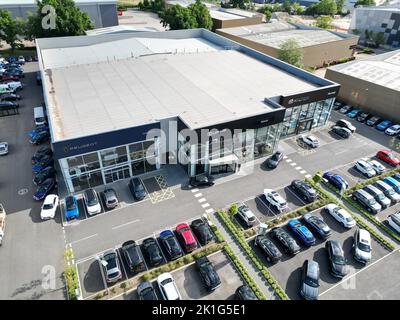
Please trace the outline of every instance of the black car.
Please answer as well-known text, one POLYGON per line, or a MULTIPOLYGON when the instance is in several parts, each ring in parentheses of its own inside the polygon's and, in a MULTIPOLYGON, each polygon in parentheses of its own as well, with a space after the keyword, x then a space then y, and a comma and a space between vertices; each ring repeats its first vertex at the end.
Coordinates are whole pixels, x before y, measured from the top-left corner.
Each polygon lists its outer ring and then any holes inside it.
POLYGON ((207 290, 212 291, 219 287, 221 283, 219 276, 215 269, 209 260, 206 256, 205 256, 196 260, 196 265, 197 269, 199 272, 202 279, 202 281, 205 286, 207 290))
POLYGON ((337 110, 341 109, 344 105, 342 102, 336 100, 334 103, 333 110, 337 110))
POLYGON ((365 122, 368 126, 374 126, 378 124, 383 121, 383 119, 377 116, 374 116, 372 117, 365 122))
POLYGON ((178 259, 184 255, 182 248, 181 248, 177 239, 173 233, 173 232, 169 230, 164 230, 166 231, 161 232, 160 237, 161 242, 163 246, 164 247, 169 259, 172 260, 178 259))
POLYGON ((361 122, 365 122, 366 121, 373 116, 369 113, 367 112, 363 112, 361 113, 356 117, 357 121, 361 122))
POLYGON ((26 56, 25 59, 26 62, 32 62, 33 61, 33 57, 31 56, 26 56))
POLYGON ((48 178, 39 186, 37 190, 34 194, 33 196, 34 200, 43 200, 57 185, 56 180, 53 178, 48 178))
POLYGON ((303 298, 307 300, 317 300, 319 295, 319 278, 320 276, 319 265, 316 261, 310 260, 306 260, 303 265, 302 270, 302 275, 301 282, 300 293, 303 298))
POLYGON ((115 189, 111 188, 106 188, 101 194, 101 196, 105 205, 107 209, 113 209, 117 207, 119 202, 118 199, 115 189))
POLYGON ((9 93, 5 93, 7 94, 3 94, 0 96, 0 100, 3 101, 9 101, 13 102, 21 99, 21 96, 17 94, 9 93))
POLYGON ((33 136, 29 141, 31 144, 38 145, 43 143, 44 142, 48 141, 50 137, 50 135, 48 131, 40 131, 37 135, 33 136))
POLYGON ((45 146, 47 147, 42 147, 36 151, 34 155, 32 157, 32 164, 35 164, 41 158, 46 155, 51 155, 53 154, 52 150, 49 147, 45 146))
POLYGON ((303 218, 310 230, 313 234, 317 234, 320 238, 324 239, 328 238, 331 234, 331 230, 329 227, 322 218, 312 215, 308 213, 303 216, 303 218))
POLYGON ((0 108, 19 108, 19 104, 15 102, 9 101, 0 101, 0 108))
POLYGON ((36 174, 33 180, 34 184, 37 185, 41 185, 45 180, 54 176, 56 172, 54 168, 52 167, 47 167, 43 169, 43 170, 36 174))
POLYGON ((318 199, 318 194, 316 190, 306 182, 298 179, 292 181, 291 185, 290 185, 292 190, 300 197, 304 200, 311 202, 312 202, 318 199))
POLYGON ((153 238, 148 238, 144 240, 143 241, 142 246, 144 254, 146 257, 150 265, 153 267, 160 265, 163 261, 163 258, 160 249, 157 244, 156 240, 153 238))
POLYGON ((32 164, 35 165, 39 165, 43 167, 46 166, 52 166, 54 163, 53 157, 50 155, 44 155, 41 157, 36 159, 36 161, 32 164))
POLYGON ((279 261, 281 259, 282 255, 282 254, 272 241, 268 239, 265 235, 259 235, 255 238, 254 242, 255 246, 259 247, 265 254, 266 256, 267 261, 271 263, 275 263, 279 261))
POLYGON ((123 243, 121 249, 122 252, 126 262, 131 272, 136 273, 146 270, 145 264, 140 252, 139 246, 137 245, 135 241, 131 240, 130 240, 123 243))
POLYGON ((266 165, 267 167, 272 169, 276 168, 281 161, 282 161, 283 157, 283 153, 279 151, 276 151, 271 157, 266 160, 266 165))
POLYGON ((137 288, 137 292, 140 300, 158 300, 157 296, 154 289, 149 281, 145 281, 147 282, 140 283, 137 288))
POLYGON ((139 201, 144 199, 145 198, 147 194, 142 182, 139 178, 134 178, 130 179, 128 186, 135 200, 139 201))
POLYGON ((350 137, 352 132, 349 129, 338 126, 333 126, 332 128, 332 132, 333 132, 339 136, 346 139, 350 137))
POLYGON ((205 222, 201 219, 197 219, 192 222, 191 227, 195 235, 201 244, 201 245, 205 245, 213 240, 213 235, 207 223, 205 222))
POLYGON ((36 79, 37 85, 42 85, 42 81, 40 71, 39 71, 37 72, 36 73, 36 79))
POLYGON ((277 240, 283 247, 285 251, 286 252, 294 255, 300 252, 300 248, 299 246, 293 237, 292 237, 285 231, 281 228, 280 227, 276 227, 271 230, 271 236, 277 240))
POLYGON ((206 175, 197 175, 199 176, 191 177, 189 183, 189 184, 194 187, 207 186, 213 186, 214 184, 214 179, 212 176, 206 175))
POLYGON ((245 285, 241 285, 243 286, 238 287, 235 293, 235 296, 237 300, 258 300, 256 296, 249 286, 245 285))
POLYGON ((334 240, 329 240, 328 242, 327 240, 325 247, 327 251, 329 263, 329 270, 331 274, 335 277, 341 278, 345 277, 348 273, 348 269, 344 255, 344 252, 339 242, 334 240))

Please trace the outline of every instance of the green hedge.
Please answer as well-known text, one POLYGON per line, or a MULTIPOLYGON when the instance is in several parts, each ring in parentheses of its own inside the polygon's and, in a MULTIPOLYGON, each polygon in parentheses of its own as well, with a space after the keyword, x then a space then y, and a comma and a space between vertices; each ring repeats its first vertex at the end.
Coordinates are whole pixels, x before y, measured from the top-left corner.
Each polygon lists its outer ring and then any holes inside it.
POLYGON ((258 257, 255 254, 247 242, 242 232, 236 228, 236 227, 232 222, 228 216, 226 212, 219 210, 218 215, 219 217, 228 228, 233 235, 236 239, 239 244, 246 253, 258 270, 262 273, 264 277, 271 286, 275 291, 278 296, 283 300, 289 300, 289 298, 285 292, 280 286, 276 280, 271 275, 268 270, 262 263, 258 257))
POLYGON ((70 300, 75 300, 77 297, 75 292, 77 289, 79 294, 79 283, 78 274, 76 266, 72 263, 73 258, 73 254, 72 249, 67 249, 64 253, 65 268, 63 273, 66 283, 67 288, 68 296, 70 300))

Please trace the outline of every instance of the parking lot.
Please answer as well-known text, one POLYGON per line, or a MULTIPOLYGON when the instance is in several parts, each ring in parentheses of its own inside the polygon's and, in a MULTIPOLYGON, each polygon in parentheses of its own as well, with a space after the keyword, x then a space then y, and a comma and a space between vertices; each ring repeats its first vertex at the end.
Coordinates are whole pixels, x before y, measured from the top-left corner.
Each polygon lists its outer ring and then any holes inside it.
MULTIPOLYGON (((297 241, 301 247, 301 252, 292 257, 284 254, 283 259, 274 265, 268 263, 263 253, 259 248, 255 247, 253 241, 250 243, 254 250, 273 275, 281 285, 291 299, 302 299, 299 293, 301 278, 301 269, 305 260, 309 259, 318 262, 320 267, 320 294, 328 289, 340 281, 340 280, 330 275, 328 268, 328 263, 327 254, 325 248, 325 242, 317 238, 317 243, 311 247, 306 247, 300 244, 300 241, 297 241)), ((340 241, 343 247, 348 264, 351 270, 350 274, 361 270, 364 266, 353 259, 352 252, 353 237, 356 227, 349 230, 344 228, 327 213, 320 209, 312 213, 323 218, 331 229, 332 233, 329 239, 340 241)), ((371 263, 378 260, 390 252, 374 240, 372 240, 372 259, 371 263)), ((283 228, 290 233, 286 226, 283 228)), ((278 248, 281 249, 278 243, 278 248)))

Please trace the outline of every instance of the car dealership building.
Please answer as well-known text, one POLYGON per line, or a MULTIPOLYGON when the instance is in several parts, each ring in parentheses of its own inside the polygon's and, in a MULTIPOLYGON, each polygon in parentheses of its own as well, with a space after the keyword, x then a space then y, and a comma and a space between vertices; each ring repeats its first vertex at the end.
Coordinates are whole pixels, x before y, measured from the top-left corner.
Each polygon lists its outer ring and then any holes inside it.
POLYGON ((51 134, 54 157, 58 162, 69 192, 75 192, 160 169, 164 163, 178 163, 185 167, 188 176, 237 172, 242 164, 271 154, 277 149, 280 138, 301 133, 325 125, 340 85, 319 77, 203 29, 162 32, 149 32, 41 39, 36 40, 46 108, 51 134))

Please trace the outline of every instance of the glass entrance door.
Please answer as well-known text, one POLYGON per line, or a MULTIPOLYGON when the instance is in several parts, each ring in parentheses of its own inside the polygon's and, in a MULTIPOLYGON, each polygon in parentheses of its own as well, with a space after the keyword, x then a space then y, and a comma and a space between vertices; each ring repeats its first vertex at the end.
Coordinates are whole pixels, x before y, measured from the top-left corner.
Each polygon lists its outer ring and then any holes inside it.
POLYGON ((296 133, 297 134, 307 131, 309 131, 311 130, 312 122, 313 124, 313 119, 308 119, 310 120, 300 121, 299 121, 297 126, 296 133))
POLYGON ((110 169, 105 171, 104 175, 105 175, 106 184, 108 184, 119 180, 126 179, 130 177, 129 166, 130 165, 127 165, 117 168, 110 169))

